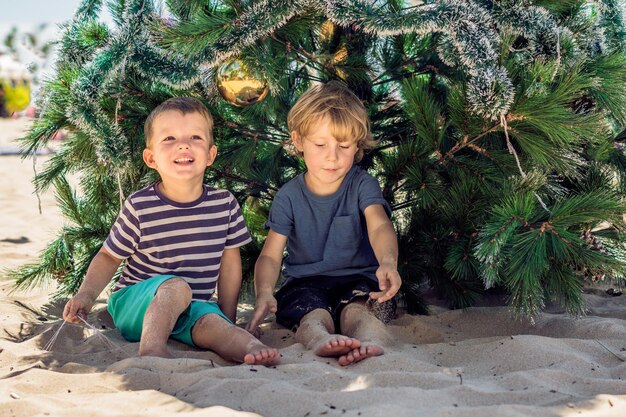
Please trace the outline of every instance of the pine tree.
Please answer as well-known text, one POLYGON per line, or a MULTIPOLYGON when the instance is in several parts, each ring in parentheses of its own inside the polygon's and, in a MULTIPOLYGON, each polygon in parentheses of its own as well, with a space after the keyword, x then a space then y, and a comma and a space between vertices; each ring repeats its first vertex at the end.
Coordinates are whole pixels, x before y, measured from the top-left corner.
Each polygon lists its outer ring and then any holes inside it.
POLYGON ((400 271, 404 281, 402 292, 410 312, 425 311, 421 290, 431 286, 455 308, 473 305, 490 287, 507 292, 514 311, 531 317, 539 313, 547 301, 558 301, 573 315, 584 314, 583 284, 600 279, 625 280, 624 224, 626 93, 624 6, 620 1, 546 0, 475 0, 379 1, 357 0, 168 1, 161 11, 151 1, 113 0, 107 3, 116 24, 111 28, 97 21, 103 1, 85 0, 64 30, 56 74, 46 85, 40 101, 41 115, 22 143, 31 155, 63 128, 70 136, 35 180, 38 191, 54 187, 68 224, 37 262, 12 274, 23 287, 51 277, 60 282, 59 295, 76 292, 89 262, 105 238, 125 196, 156 179, 141 161, 143 121, 152 108, 171 96, 192 95, 204 101, 215 116, 219 156, 207 174, 207 182, 232 190, 238 199, 255 240, 243 253, 245 274, 249 277, 265 233, 262 227, 275 191, 305 167, 291 152, 285 114, 310 83, 343 80, 367 105, 378 145, 360 164, 380 180, 385 196, 392 205, 401 248, 400 271), (262 102, 238 108, 219 97, 217 71, 234 60, 271 90, 262 102), (80 193, 68 186, 65 175, 80 173, 80 193))

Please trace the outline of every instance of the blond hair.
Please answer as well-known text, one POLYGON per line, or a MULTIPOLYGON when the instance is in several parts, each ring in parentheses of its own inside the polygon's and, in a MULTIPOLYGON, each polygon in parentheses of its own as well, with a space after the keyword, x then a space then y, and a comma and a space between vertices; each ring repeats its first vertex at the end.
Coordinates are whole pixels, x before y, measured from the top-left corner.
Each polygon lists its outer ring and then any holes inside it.
POLYGON ((365 107, 356 95, 342 83, 336 81, 332 81, 327 83, 314 86, 307 90, 296 102, 289 112, 287 120, 289 132, 294 132, 301 138, 306 138, 311 132, 319 121, 326 117, 330 119, 331 133, 338 142, 350 141, 356 141, 358 150, 355 156, 355 162, 359 162, 362 158, 365 150, 373 148, 376 144, 370 133, 370 124, 365 107))
POLYGON ((191 97, 174 97, 165 101, 151 111, 144 124, 144 134, 146 147, 149 146, 153 125, 156 117, 165 112, 174 110, 180 112, 184 115, 196 112, 200 114, 206 119, 209 130, 209 140, 212 145, 213 141, 213 119, 211 114, 205 105, 198 99, 191 97))

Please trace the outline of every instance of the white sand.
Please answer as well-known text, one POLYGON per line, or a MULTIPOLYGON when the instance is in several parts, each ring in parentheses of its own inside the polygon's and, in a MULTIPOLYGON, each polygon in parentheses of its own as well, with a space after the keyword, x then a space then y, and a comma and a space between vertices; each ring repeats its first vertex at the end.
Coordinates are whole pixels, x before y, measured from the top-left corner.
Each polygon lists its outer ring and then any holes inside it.
POLYGON ((34 260, 37 254, 46 247, 63 225, 63 222, 52 189, 38 196, 31 181, 35 175, 35 170, 41 172, 45 163, 51 157, 47 156, 37 156, 33 165, 33 159, 23 159, 19 156, 5 156, 1 153, 17 153, 20 149, 14 141, 24 135, 31 122, 27 119, 0 119, 0 197, 1 201, 0 216, 2 223, 0 227, 0 258, 2 262, 0 269, 7 268, 12 268, 34 260), (41 215, 39 209, 41 203, 41 215))
MULTIPOLYGON (((607 416, 624 417, 626 408, 626 296, 610 297, 600 290, 586 293, 590 310, 587 317, 575 321, 556 309, 543 315, 535 325, 511 319, 506 307, 478 307, 456 312, 435 307, 433 316, 411 316, 403 314, 389 326, 398 343, 387 350, 387 354, 342 369, 333 359, 317 358, 294 341, 292 333, 272 323, 266 325, 263 342, 281 348, 282 363, 275 368, 229 364, 210 352, 195 351, 174 341, 169 344, 178 359, 137 358, 137 344, 125 342, 113 327, 102 300, 88 318, 115 346, 84 326, 65 324, 50 351, 42 349, 61 325, 62 301, 48 301, 49 288, 10 293, 12 282, 0 281, 0 416, 170 416, 303 416, 607 416)), ((36 197, 32 193, 32 163, 15 156, 0 156, 0 194, 2 198, 0 239, 18 239, 18 243, 0 242, 0 258, 4 267, 13 268, 35 259, 62 223, 50 192, 42 196, 43 215, 38 214, 36 197)), ((0 120, 0 146, 6 143, 25 122, 0 120)))

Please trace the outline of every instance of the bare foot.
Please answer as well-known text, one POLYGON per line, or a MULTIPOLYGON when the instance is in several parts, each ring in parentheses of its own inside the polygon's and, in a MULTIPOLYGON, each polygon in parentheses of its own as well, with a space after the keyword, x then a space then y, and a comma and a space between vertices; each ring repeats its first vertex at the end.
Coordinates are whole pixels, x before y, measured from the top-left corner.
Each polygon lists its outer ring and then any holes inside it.
POLYGON ((343 335, 331 334, 310 342, 308 347, 318 356, 327 357, 337 357, 348 353, 360 347, 362 343, 357 339, 351 338, 343 335))
POLYGON ((337 362, 342 366, 349 365, 363 360, 369 357, 377 356, 381 355, 385 352, 381 347, 374 345, 369 345, 365 346, 361 346, 358 348, 354 349, 346 354, 339 357, 337 362))
POLYGON ((140 349, 139 354, 139 356, 148 356, 166 358, 174 358, 174 356, 165 348, 148 348, 146 349, 140 349))
POLYGON ((277 349, 269 347, 261 343, 255 343, 249 348, 247 353, 244 355, 243 360, 244 363, 252 365, 270 365, 278 363, 280 355, 277 349))

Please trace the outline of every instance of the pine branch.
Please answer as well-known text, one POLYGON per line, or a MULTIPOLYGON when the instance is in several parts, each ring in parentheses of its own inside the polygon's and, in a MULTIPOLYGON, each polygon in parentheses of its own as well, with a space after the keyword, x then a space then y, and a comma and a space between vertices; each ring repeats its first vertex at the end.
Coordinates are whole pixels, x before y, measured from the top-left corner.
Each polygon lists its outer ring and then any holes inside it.
POLYGON ((278 191, 278 189, 266 183, 256 180, 252 180, 233 173, 225 170, 217 171, 213 168, 209 167, 209 171, 210 170, 215 172, 218 178, 220 177, 230 179, 240 183, 247 184, 250 188, 262 190, 267 193, 274 193, 278 191))
POLYGON ((620 134, 625 125, 626 89, 623 16, 618 2, 608 0, 589 4, 578 0, 518 2, 507 0, 497 2, 438 0, 408 6, 403 1, 313 0, 244 2, 238 1, 167 0, 168 19, 149 1, 117 0, 108 4, 115 24, 111 29, 96 21, 102 1, 84 0, 75 18, 65 26, 56 75, 44 87, 40 116, 21 144, 30 154, 44 146, 61 129, 69 134, 35 180, 38 191, 54 184, 66 219, 71 222, 42 256, 39 263, 19 272, 20 284, 59 280, 62 293, 76 291, 90 262, 116 217, 122 197, 159 179, 142 161, 144 119, 155 106, 172 96, 198 96, 215 116, 215 135, 221 154, 205 177, 214 186, 230 189, 241 203, 256 242, 244 251, 243 265, 250 272, 264 236, 262 224, 276 190, 306 168, 300 160, 287 152, 286 118, 289 108, 312 83, 342 78, 366 104, 379 145, 360 163, 384 184, 383 192, 395 211, 394 221, 400 233, 400 267, 406 283, 402 293, 410 311, 420 310, 422 288, 431 287, 455 308, 475 304, 487 285, 508 291, 513 309, 534 317, 548 300, 556 300, 574 315, 584 312, 581 285, 599 279, 623 279, 626 262, 623 194, 626 189, 626 158, 620 134), (263 101, 246 108, 233 107, 221 98, 214 82, 218 66, 227 59, 244 61, 254 76, 266 80, 271 92, 263 101), (62 179, 67 173, 80 174, 80 197, 62 179), (544 211, 536 195, 551 208, 544 211))

